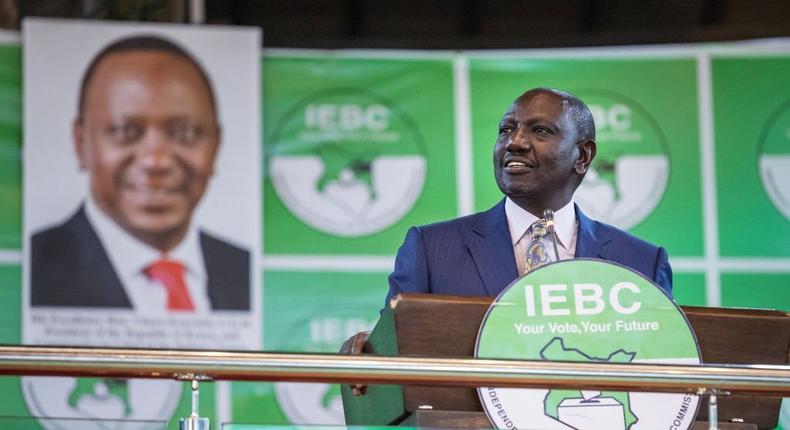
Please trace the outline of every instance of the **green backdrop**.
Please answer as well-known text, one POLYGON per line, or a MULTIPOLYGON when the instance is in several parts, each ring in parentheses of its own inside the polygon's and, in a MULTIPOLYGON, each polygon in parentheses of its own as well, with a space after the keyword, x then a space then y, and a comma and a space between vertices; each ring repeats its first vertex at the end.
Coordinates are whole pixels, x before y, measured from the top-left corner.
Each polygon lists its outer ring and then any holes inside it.
MULTIPOLYGON (((524 51, 509 54, 457 53, 266 51, 263 56, 263 254, 259 263, 263 278, 264 348, 282 351, 335 351, 349 334, 374 324, 387 290, 386 276, 408 226, 439 221, 489 207, 502 197, 494 185, 491 158, 498 121, 512 100, 530 86, 553 86, 575 92, 594 106, 601 136, 600 190, 614 192, 613 204, 619 203, 617 190, 630 180, 627 160, 652 160, 658 180, 645 173, 632 180, 648 181, 655 190, 641 206, 651 210, 622 218, 630 231, 667 248, 675 271, 675 297, 680 304, 790 309, 790 198, 781 168, 790 152, 790 54, 743 55, 736 48, 711 50, 701 45, 695 49, 615 53, 611 51, 581 50, 536 56, 524 51), (317 158, 326 170, 313 178, 315 196, 337 204, 335 217, 320 225, 290 190, 288 162, 314 163, 317 158), (316 149, 330 141, 333 152, 316 149), (347 225, 335 232, 332 222, 347 225), (273 181, 273 172, 285 172, 273 181)), ((3 343, 20 342, 21 238, 21 51, 18 44, 0 45, 0 300, 0 336, 3 343)), ((244 423, 333 422, 339 418, 337 388, 319 384, 301 387, 234 382, 230 387, 230 420, 244 423), (293 395, 305 400, 294 407, 293 395)), ((1 415, 28 415, 16 378, 0 378, 1 415)), ((215 390, 209 388, 203 403, 212 404, 215 390)))

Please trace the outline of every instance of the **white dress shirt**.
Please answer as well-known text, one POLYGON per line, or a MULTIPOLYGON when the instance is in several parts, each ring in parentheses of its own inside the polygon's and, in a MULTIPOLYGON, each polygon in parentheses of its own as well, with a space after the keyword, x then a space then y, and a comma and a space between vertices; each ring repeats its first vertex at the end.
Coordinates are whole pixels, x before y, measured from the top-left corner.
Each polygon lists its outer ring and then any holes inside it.
MULTIPOLYGON (((508 197, 505 203, 505 211, 517 266, 520 276, 522 273, 526 255, 526 249, 530 239, 526 234, 531 225, 539 218, 519 206, 508 197)), ((555 229, 557 237, 557 247, 560 260, 572 259, 575 255, 578 227, 573 200, 554 213, 555 229)), ((556 260, 551 238, 545 237, 544 242, 551 261, 556 260)))
POLYGON ((161 315, 167 312, 167 289, 159 281, 149 278, 144 272, 149 265, 163 258, 181 263, 184 267, 184 276, 188 291, 196 312, 203 313, 210 311, 210 303, 207 293, 207 277, 202 250, 199 240, 199 232, 191 224, 184 239, 172 250, 166 254, 138 240, 119 226, 97 206, 93 198, 89 196, 85 205, 86 216, 96 232, 135 311, 139 313, 151 315, 161 315))

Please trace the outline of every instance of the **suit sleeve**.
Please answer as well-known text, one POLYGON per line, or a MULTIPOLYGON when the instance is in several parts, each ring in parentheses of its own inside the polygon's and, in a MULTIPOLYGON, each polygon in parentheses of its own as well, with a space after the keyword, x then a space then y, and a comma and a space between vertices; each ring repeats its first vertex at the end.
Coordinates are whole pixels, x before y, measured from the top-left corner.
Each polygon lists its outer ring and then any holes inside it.
POLYGON ((405 239, 397 254, 393 271, 388 278, 389 282, 389 290, 385 302, 385 309, 389 304, 390 299, 401 293, 430 293, 428 277, 427 258, 422 232, 418 227, 412 227, 408 231, 405 239))
POLYGON ((660 286, 667 294, 671 298, 673 297, 672 286, 672 282, 673 276, 671 267, 668 260, 668 256, 666 251, 663 247, 659 247, 656 260, 654 276, 653 277, 654 282, 660 286))

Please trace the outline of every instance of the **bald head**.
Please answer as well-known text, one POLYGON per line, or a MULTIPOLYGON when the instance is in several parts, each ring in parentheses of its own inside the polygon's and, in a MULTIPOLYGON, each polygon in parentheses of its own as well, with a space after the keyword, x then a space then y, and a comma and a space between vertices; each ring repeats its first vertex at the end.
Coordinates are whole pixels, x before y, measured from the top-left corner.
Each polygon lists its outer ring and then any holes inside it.
POLYGON ((522 101, 526 101, 540 94, 551 94, 561 99, 568 119, 576 128, 577 138, 579 141, 590 140, 595 140, 595 126, 593 116, 591 112, 585 103, 573 94, 552 88, 540 87, 531 89, 527 91, 516 99, 516 102, 522 101))

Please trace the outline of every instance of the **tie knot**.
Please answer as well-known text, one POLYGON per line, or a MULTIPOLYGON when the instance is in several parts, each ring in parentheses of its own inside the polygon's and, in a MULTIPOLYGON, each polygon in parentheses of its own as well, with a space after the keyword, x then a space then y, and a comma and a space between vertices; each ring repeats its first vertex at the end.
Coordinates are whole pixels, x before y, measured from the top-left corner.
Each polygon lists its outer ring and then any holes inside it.
MULTIPOLYGON (((160 259, 149 265, 145 270, 147 276, 153 279, 164 281, 167 279, 179 279, 183 277, 183 273, 184 267, 180 262, 171 260, 160 259)), ((170 282, 165 282, 163 283, 167 284, 170 282)))
POLYGON ((548 230, 544 219, 538 219, 531 225, 530 229, 533 240, 543 239, 548 233, 548 230))
POLYGON ((165 287, 167 295, 167 309, 172 310, 194 310, 194 306, 191 300, 185 281, 183 264, 177 261, 160 259, 148 266, 145 270, 145 274, 165 287))

